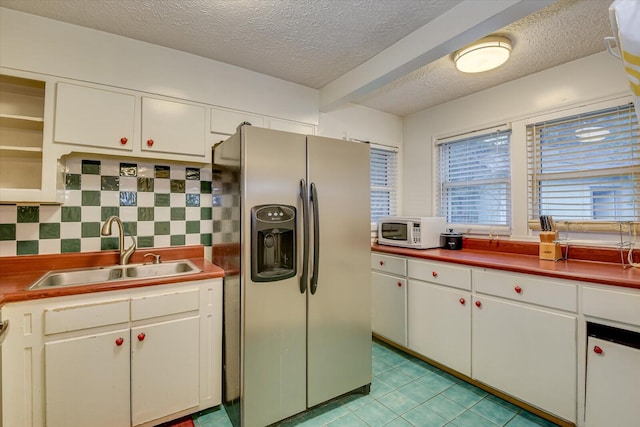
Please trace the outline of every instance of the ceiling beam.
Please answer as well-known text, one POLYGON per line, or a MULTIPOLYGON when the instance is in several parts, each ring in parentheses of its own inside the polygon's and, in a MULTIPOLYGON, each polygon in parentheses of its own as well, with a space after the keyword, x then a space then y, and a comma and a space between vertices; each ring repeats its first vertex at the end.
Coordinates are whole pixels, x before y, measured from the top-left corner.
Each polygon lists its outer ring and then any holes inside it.
POLYGON ((346 103, 355 101, 400 78, 422 67, 518 20, 554 2, 554 0, 465 0, 448 11, 397 42, 360 65, 344 74, 320 89, 320 110, 326 113, 346 103))

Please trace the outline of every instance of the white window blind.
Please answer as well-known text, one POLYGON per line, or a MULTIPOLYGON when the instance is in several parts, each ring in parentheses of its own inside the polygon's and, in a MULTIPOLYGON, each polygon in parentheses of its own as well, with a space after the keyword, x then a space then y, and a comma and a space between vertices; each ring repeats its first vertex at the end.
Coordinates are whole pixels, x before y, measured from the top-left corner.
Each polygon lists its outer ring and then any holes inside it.
POLYGON ((438 215, 446 218, 449 225, 467 232, 509 232, 511 223, 510 158, 510 130, 502 128, 477 132, 465 136, 438 141, 436 147, 436 195, 438 215))
POLYGON ((396 211, 397 160, 397 149, 375 146, 372 145, 370 151, 370 169, 371 191, 371 222, 376 223, 379 217, 395 215, 396 211))
POLYGON ((635 221, 639 220, 640 145, 637 120, 633 104, 529 125, 527 131, 529 170, 529 225, 535 227, 541 215, 552 215, 554 219, 590 223, 593 227, 582 228, 586 231, 601 230, 597 226, 597 222, 635 221))

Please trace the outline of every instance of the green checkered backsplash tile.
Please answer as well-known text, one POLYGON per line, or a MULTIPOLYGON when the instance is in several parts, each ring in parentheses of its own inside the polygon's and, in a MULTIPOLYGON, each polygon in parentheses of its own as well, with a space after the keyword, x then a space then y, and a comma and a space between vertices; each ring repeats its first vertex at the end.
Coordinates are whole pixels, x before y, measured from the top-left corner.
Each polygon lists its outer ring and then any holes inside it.
POLYGON ((162 247, 201 244, 208 246, 223 240, 222 208, 214 208, 212 192, 212 168, 201 168, 175 164, 157 164, 109 159, 84 159, 73 157, 66 160, 65 191, 65 203, 61 206, 28 206, 0 205, 0 256, 8 256, 32 254, 55 254, 73 252, 85 252, 116 249, 118 242, 117 229, 111 237, 100 236, 100 227, 109 216, 116 215, 123 220, 126 235, 135 235, 139 247, 162 247))

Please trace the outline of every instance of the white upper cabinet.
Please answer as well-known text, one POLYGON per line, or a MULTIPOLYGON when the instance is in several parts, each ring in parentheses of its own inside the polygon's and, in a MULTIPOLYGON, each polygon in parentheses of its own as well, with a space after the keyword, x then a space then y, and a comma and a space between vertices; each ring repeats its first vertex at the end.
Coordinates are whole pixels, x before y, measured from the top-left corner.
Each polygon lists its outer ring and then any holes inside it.
POLYGON ((55 142, 128 151, 133 151, 134 136, 135 96, 123 93, 59 82, 57 86, 54 137, 55 142))
POLYGON ((60 157, 73 152, 113 155, 123 154, 129 156, 156 159, 209 163, 211 158, 210 149, 211 144, 207 145, 207 118, 205 105, 165 98, 143 96, 138 92, 95 85, 88 86, 58 81, 57 86, 54 133, 55 152, 60 157))
POLYGON ((268 120, 268 127, 272 129, 302 134, 309 135, 314 135, 315 133, 313 125, 305 123, 296 122, 272 118, 268 120))
POLYGON ((210 129, 211 133, 226 135, 231 135, 235 133, 239 125, 246 122, 256 127, 263 127, 283 131, 291 132, 308 135, 315 135, 315 126, 311 124, 258 115, 242 111, 219 108, 211 108, 211 125, 210 129))
POLYGON ((205 110, 204 106, 147 97, 142 97, 142 151, 152 152, 175 153, 204 157, 205 153, 205 110))
POLYGON ((57 165, 49 144, 45 143, 51 136, 53 109, 53 93, 54 83, 45 76, 34 74, 2 69, 0 73, 0 203, 38 202, 53 203, 59 202, 57 188, 57 165))
POLYGON ((260 127, 264 127, 264 118, 260 116, 240 111, 236 111, 218 108, 211 108, 211 127, 210 129, 212 133, 231 135, 235 133, 238 126, 245 122, 249 123, 253 126, 260 127))

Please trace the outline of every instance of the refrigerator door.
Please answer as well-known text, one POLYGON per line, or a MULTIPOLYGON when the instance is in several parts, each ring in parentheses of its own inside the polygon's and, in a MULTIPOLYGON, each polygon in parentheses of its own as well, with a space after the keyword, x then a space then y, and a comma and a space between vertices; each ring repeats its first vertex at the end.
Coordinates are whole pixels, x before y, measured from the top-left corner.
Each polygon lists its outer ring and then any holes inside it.
POLYGON ((370 214, 370 183, 369 144, 308 136, 308 176, 313 200, 310 217, 317 216, 317 223, 312 218, 311 246, 319 246, 319 253, 311 253, 310 288, 307 292, 308 304, 307 369, 308 387, 307 403, 309 407, 371 383, 371 335, 370 214), (312 295, 315 278, 318 285, 312 295), (319 235, 314 235, 314 228, 318 228, 319 235))
POLYGON ((243 125, 241 132, 243 181, 241 205, 242 265, 242 282, 241 286, 243 337, 242 425, 248 427, 268 425, 306 410, 306 295, 301 293, 298 274, 281 280, 254 282, 251 276, 251 207, 266 205, 283 205, 294 207, 296 211, 297 233, 296 257, 297 271, 301 271, 302 263, 302 210, 299 185, 306 173, 306 145, 304 136, 243 125))

